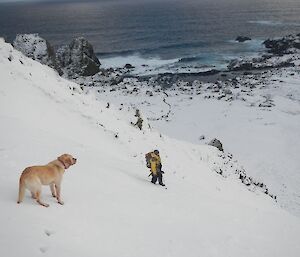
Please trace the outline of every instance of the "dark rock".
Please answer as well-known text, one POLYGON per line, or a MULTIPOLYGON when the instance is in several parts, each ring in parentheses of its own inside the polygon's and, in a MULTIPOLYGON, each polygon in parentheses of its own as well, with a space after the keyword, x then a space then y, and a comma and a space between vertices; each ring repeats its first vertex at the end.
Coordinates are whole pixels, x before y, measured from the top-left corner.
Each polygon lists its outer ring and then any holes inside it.
POLYGON ((151 97, 153 96, 153 95, 152 91, 147 90, 146 92, 146 96, 147 95, 151 97))
POLYGON ((287 49, 291 48, 290 47, 290 43, 284 40, 273 40, 269 39, 263 42, 264 46, 269 49, 269 52, 274 54, 281 55, 285 53, 286 53, 287 49))
POLYGON ((251 40, 253 40, 249 37, 245 36, 239 36, 234 40, 239 42, 243 42, 251 40))
POLYGON ((207 144, 213 146, 217 148, 221 151, 223 152, 223 148, 222 143, 217 139, 215 138, 213 139, 207 144))
POLYGON ((202 134, 199 138, 199 140, 204 140, 205 138, 204 134, 203 136, 202 134))
POLYGON ((265 47, 269 49, 269 52, 277 55, 281 55, 293 52, 293 48, 300 49, 300 38, 299 34, 297 35, 289 35, 279 39, 268 39, 262 43, 266 46, 265 47))
POLYGON ((94 75, 99 72, 100 63, 94 52, 93 47, 84 37, 80 37, 75 39, 68 45, 62 47, 58 49, 56 55, 57 61, 60 66, 67 75, 74 78, 74 75, 86 76, 90 76, 94 75))
POLYGON ((229 71, 234 71, 247 70, 245 71, 251 70, 253 69, 253 65, 252 62, 243 62, 240 60, 236 59, 231 61, 230 62, 227 67, 229 71))
POLYGON ((123 67, 126 69, 133 69, 136 68, 132 65, 128 63, 123 67))

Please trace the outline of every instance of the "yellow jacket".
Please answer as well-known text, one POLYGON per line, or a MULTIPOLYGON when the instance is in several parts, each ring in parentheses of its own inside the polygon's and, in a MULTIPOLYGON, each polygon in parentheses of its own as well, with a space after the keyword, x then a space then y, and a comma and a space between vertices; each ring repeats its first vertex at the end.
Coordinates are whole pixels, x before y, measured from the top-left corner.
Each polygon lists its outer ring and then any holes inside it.
POLYGON ((150 163, 151 167, 151 171, 155 176, 157 173, 157 171, 160 166, 161 162, 160 156, 155 154, 153 151, 151 154, 150 163))

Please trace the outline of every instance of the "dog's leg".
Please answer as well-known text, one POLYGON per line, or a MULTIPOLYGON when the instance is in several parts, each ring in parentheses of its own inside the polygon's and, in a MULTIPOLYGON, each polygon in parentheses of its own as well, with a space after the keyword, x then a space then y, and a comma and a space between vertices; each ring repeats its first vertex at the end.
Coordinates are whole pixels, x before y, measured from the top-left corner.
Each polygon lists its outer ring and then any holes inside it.
POLYGON ((53 197, 56 197, 57 196, 54 184, 51 184, 50 187, 51 192, 53 197))
POLYGON ((61 187, 60 184, 55 184, 56 193, 57 195, 56 196, 59 204, 63 205, 65 203, 61 200, 60 195, 61 191, 61 187))
POLYGON ((25 188, 26 190, 24 181, 21 177, 20 179, 19 184, 19 194, 17 203, 19 204, 20 203, 23 201, 25 194, 25 188))
POLYGON ((45 207, 49 207, 49 204, 43 203, 40 199, 41 194, 41 190, 39 190, 36 192, 36 196, 37 202, 38 203, 43 206, 45 207))
POLYGON ((37 199, 36 194, 33 192, 31 192, 31 196, 33 199, 37 199))

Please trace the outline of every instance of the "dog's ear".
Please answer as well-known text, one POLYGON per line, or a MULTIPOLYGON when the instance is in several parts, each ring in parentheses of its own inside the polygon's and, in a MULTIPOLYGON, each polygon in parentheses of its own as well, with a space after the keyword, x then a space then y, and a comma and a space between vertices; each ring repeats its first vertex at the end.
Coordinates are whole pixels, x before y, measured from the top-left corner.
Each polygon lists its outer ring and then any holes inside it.
POLYGON ((64 154, 58 157, 59 162, 60 160, 64 165, 67 170, 72 164, 70 163, 70 159, 68 154, 64 154))

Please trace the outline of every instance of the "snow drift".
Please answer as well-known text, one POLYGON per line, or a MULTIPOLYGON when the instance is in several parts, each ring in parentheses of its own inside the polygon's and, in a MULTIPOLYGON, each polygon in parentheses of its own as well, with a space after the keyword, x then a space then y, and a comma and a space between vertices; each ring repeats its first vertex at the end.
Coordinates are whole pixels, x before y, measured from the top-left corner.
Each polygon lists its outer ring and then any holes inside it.
POLYGON ((299 219, 280 209, 272 199, 259 191, 253 192, 243 185, 233 174, 238 165, 234 162, 224 162, 218 150, 210 146, 199 146, 169 138, 145 125, 141 132, 129 123, 135 121, 134 110, 128 108, 121 111, 114 107, 106 108, 106 104, 95 100, 95 96, 83 94, 79 86, 62 78, 53 70, 24 56, 0 39, 0 180, 1 184, 0 255, 8 257, 21 256, 58 256, 62 257, 103 256, 129 257, 178 256, 231 256, 261 256, 265 257, 300 256, 300 247, 298 237, 300 230, 299 219), (44 201, 50 204, 50 208, 44 208, 38 205, 27 195, 22 204, 16 205, 19 175, 26 166, 38 164, 45 164, 65 152, 70 153, 78 158, 78 163, 66 172, 62 186, 62 198, 65 202, 64 206, 59 205, 52 197, 48 188, 44 186, 42 196, 44 201), (150 184, 144 161, 144 153, 155 148, 160 149, 168 189, 150 184), (216 168, 223 168, 229 175, 225 178, 214 172, 216 168))

